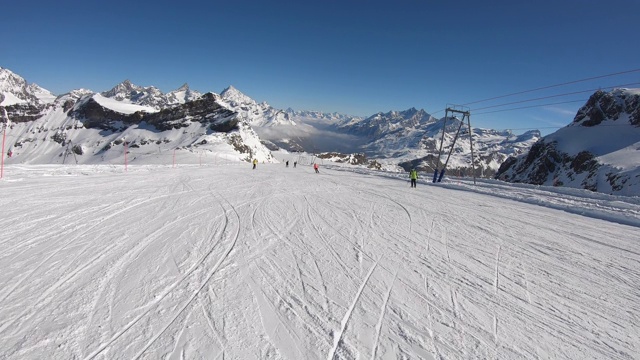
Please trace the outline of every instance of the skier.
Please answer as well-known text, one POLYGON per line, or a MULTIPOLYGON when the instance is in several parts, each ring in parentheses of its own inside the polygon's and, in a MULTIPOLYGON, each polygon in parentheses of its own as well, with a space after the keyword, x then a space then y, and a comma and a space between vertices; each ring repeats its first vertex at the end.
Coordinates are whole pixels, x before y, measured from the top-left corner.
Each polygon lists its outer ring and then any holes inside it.
POLYGON ((314 166, 313 166, 316 173, 319 173, 319 167, 317 163, 314 163, 314 166))
POLYGON ((296 168, 297 162, 298 161, 294 162, 293 167, 296 168))
POLYGON ((257 163, 258 165, 258 160, 256 159, 254 159, 253 162, 253 169, 256 169, 257 163))
POLYGON ((410 172, 411 187, 414 188, 416 187, 418 175, 416 169, 414 168, 412 168, 410 172))
POLYGON ((286 167, 290 166, 289 165, 289 161, 286 161, 286 167))

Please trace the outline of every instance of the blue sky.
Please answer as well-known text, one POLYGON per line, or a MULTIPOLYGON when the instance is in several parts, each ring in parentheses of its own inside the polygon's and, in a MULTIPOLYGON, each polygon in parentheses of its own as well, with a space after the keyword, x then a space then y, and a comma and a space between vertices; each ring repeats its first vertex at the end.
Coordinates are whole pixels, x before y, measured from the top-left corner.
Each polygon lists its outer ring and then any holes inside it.
MULTIPOLYGON (((640 47, 638 43, 640 0, 475 1, 379 0, 267 1, 63 1, 10 1, 2 5, 0 65, 59 95, 79 87, 104 92, 127 78, 139 86, 154 85, 166 93, 188 82, 192 89, 219 93, 230 84, 257 101, 265 101, 274 107, 333 112, 362 116, 414 107, 442 117, 447 104, 464 104, 511 93, 640 68, 640 47)), ((577 110, 595 89, 640 82, 640 70, 470 105, 472 126, 516 130, 536 128, 548 133, 571 122, 577 110), (487 113, 496 110, 570 101, 574 102, 509 111, 487 113), (550 97, 570 92, 582 92, 571 96, 550 97), (549 98, 540 101, 515 103, 541 97, 549 98), (516 104, 502 107, 490 107, 512 102, 516 104)))

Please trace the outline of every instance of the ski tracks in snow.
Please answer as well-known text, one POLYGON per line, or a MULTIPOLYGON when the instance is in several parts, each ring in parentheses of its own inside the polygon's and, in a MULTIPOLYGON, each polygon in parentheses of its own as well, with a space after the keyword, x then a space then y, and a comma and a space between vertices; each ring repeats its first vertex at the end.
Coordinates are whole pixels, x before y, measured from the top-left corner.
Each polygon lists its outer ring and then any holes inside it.
MULTIPOLYGON (((117 248, 118 243, 113 243, 108 245, 101 251, 92 256, 81 264, 63 276, 41 293, 37 300, 31 306, 24 309, 19 315, 8 321, 6 321, 0 329, 0 333, 4 332, 13 324, 20 319, 25 319, 26 316, 32 317, 46 305, 51 303, 54 299, 53 294, 57 293, 60 288, 66 284, 82 275, 85 271, 92 268, 96 263, 110 255, 110 250, 117 248)), ((90 235, 90 232, 108 220, 129 212, 138 207, 151 202, 169 198, 169 194, 158 197, 137 201, 114 212, 102 218, 100 221, 85 229, 79 234, 75 236, 54 251, 37 265, 24 277, 19 280, 3 298, 4 301, 12 292, 35 272, 46 264, 53 258, 67 248, 73 243, 90 235)), ((81 257, 91 246, 91 242, 87 242, 75 259, 69 263, 68 267, 81 257)), ((171 224, 164 224, 163 228, 171 224)))
POLYGON ((333 360, 337 350, 342 340, 343 334, 346 329, 347 325, 355 307, 368 281, 379 262, 376 262, 371 268, 368 273, 357 292, 349 308, 345 314, 341 322, 341 326, 338 330, 333 332, 333 347, 329 353, 328 360, 333 360))
POLYGON ((496 254, 495 272, 494 281, 494 293, 497 295, 499 288, 499 277, 500 257, 500 253, 503 245, 499 245, 496 254))
POLYGON ((371 360, 375 360, 377 351, 379 344, 379 340, 382 328, 384 316, 386 312, 388 303, 390 298, 393 287, 397 278, 397 272, 396 272, 390 285, 387 292, 383 302, 382 308, 380 312, 380 316, 376 326, 376 331, 374 345, 371 360))
MULTIPOLYGON (((1 278, 8 293, 0 294, 3 304, 14 308, 2 312, 11 324, 1 335, 11 348, 0 352, 0 356, 21 354, 35 358, 51 350, 52 357, 99 358, 196 358, 206 353, 209 358, 304 358, 308 359, 395 358, 567 358, 569 353, 582 358, 630 359, 639 343, 636 311, 640 276, 635 268, 640 250, 626 238, 635 236, 635 229, 600 221, 595 225, 578 217, 467 192, 463 198, 447 188, 426 186, 414 192, 398 188, 398 180, 348 175, 342 181, 330 176, 305 175, 304 168, 272 171, 266 166, 256 171, 198 169, 181 177, 180 168, 165 172, 173 182, 160 189, 186 197, 152 194, 157 203, 138 196, 130 202, 91 207, 128 220, 135 217, 135 226, 96 216, 57 233, 59 247, 73 239, 70 234, 105 235, 125 227, 118 241, 91 248, 80 238, 44 262, 57 248, 48 243, 30 254, 28 247, 13 248, 4 263, 15 257, 39 259, 25 272, 1 278), (67 328, 47 332, 40 329, 56 324, 42 311, 55 308, 70 309, 74 304, 81 308, 71 314, 59 312, 53 317, 67 328), (144 228, 150 217, 139 215, 140 210, 162 210, 152 227, 144 228), (57 258, 63 259, 54 276, 40 274, 57 258), (428 206, 440 196, 447 196, 446 206, 428 206), (46 284, 41 293, 27 291, 30 284, 46 284), (228 185, 229 174, 247 180, 228 185), (192 172, 202 171, 201 183, 192 172), (18 303, 23 292, 32 296, 18 303), (150 275, 141 275, 143 269, 156 271, 150 275), (13 318, 29 307, 20 319, 13 318), (212 199, 204 201, 208 189, 212 199), (174 234, 185 234, 172 242, 174 234)), ((15 246, 13 240, 3 236, 1 246, 15 246)), ((27 239, 40 242, 43 230, 27 239)), ((128 191, 135 195, 140 186, 128 191)))
POLYGON ((154 335, 151 339, 138 353, 134 358, 139 359, 142 355, 175 321, 185 310, 201 292, 202 290, 217 271, 221 265, 226 259, 236 244, 240 233, 240 217, 236 209, 232 204, 225 200, 237 217, 237 221, 238 226, 233 237, 233 239, 229 244, 224 252, 215 264, 210 270, 199 288, 194 291, 191 296, 159 332, 154 335))
MULTIPOLYGON (((234 235, 231 236, 231 240, 226 249, 204 279, 201 284, 183 304, 160 331, 156 333, 136 355, 135 358, 139 358, 168 328, 184 311, 193 301, 216 272, 222 263, 227 257, 235 245, 238 239, 240 231, 240 218, 233 205, 225 201, 231 208, 224 211, 225 217, 225 224, 220 235, 226 234, 229 223, 228 212, 232 211, 237 218, 237 227, 234 235)), ((85 360, 93 359, 110 346, 127 332, 155 308, 182 283, 197 269, 201 266, 214 251, 221 240, 217 239, 211 247, 209 251, 205 254, 193 265, 175 282, 170 286, 152 303, 148 305, 146 310, 137 316, 113 335, 110 339, 102 344, 85 358, 85 360)))

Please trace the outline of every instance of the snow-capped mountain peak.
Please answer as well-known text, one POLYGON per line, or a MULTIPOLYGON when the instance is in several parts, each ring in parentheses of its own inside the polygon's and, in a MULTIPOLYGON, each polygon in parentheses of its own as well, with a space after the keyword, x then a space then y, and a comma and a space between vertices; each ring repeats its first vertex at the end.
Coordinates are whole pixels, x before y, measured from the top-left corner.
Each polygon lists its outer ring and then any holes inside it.
POLYGON ((188 83, 184 83, 181 87, 166 94, 167 104, 171 106, 179 104, 183 104, 186 102, 195 100, 200 98, 203 95, 197 91, 190 89, 188 83))
POLYGON ((18 90, 27 87, 27 83, 25 79, 14 73, 8 69, 0 67, 0 91, 4 92, 7 91, 18 90))
POLYGON ((259 103, 232 86, 231 85, 220 93, 220 103, 227 108, 239 113, 241 117, 245 119, 251 126, 258 127, 270 127, 278 125, 296 125, 287 112, 273 108, 268 103, 264 102, 259 103))
POLYGON ((144 87, 136 85, 127 79, 108 91, 101 93, 103 97, 123 102, 143 106, 152 107, 158 110, 168 107, 177 105, 200 98, 202 94, 196 91, 191 90, 186 82, 178 89, 165 94, 157 88, 153 86, 144 87))
MULTIPOLYGON (((257 105, 257 102, 237 89, 233 86, 229 86, 229 87, 222 91, 220 95, 223 100, 229 103, 237 105, 243 104, 246 105, 257 105)), ((264 101, 261 105, 265 105, 264 101)))
POLYGON ((175 90, 176 91, 189 91, 190 88, 189 87, 188 83, 184 83, 182 86, 175 90))
POLYGON ((162 97, 162 92, 158 89, 152 86, 147 87, 137 86, 127 79, 120 83, 110 90, 102 93, 103 97, 111 98, 118 101, 127 101, 141 105, 155 106, 157 102, 157 98, 162 97))
POLYGON ((118 84, 108 92, 107 93, 111 92, 115 95, 119 92, 125 92, 129 91, 142 89, 142 87, 137 86, 132 83, 129 79, 127 79, 122 82, 118 84))
POLYGON ((437 120, 424 110, 418 110, 413 108, 402 111, 390 111, 386 113, 381 112, 362 120, 352 121, 339 126, 351 134, 355 135, 371 137, 377 139, 388 134, 415 128, 432 123, 437 120))
POLYGON ((46 104, 51 103, 56 100, 56 96, 50 92, 51 91, 45 89, 34 83, 28 85, 28 91, 32 94, 36 96, 40 102, 46 104))
POLYGON ((55 96, 49 91, 35 84, 28 84, 26 80, 8 69, 0 67, 0 105, 7 106, 18 104, 44 105, 52 102, 55 100, 55 96))

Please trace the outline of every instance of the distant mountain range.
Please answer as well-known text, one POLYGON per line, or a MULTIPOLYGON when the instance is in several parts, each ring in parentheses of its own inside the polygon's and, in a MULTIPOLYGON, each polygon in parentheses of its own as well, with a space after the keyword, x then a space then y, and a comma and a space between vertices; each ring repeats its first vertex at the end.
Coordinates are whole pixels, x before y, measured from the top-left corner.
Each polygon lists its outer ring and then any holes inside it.
POLYGON ((200 98, 202 94, 196 91, 191 90, 186 83, 176 90, 164 94, 158 89, 152 86, 144 87, 134 85, 128 79, 109 90, 101 94, 105 97, 110 98, 118 101, 152 107, 158 110, 196 100, 200 98))
MULTIPOLYGON (((259 104, 231 86, 221 93, 221 101, 227 107, 239 113, 255 130, 264 141, 269 143, 271 149, 283 148, 288 151, 295 151, 315 153, 327 152, 350 153, 362 153, 366 158, 375 159, 376 166, 390 170, 406 170, 415 166, 419 171, 433 171, 437 161, 437 156, 445 120, 433 117, 424 110, 410 109, 403 111, 393 111, 375 114, 366 118, 341 114, 307 111, 281 110, 275 109, 264 102, 259 104)), ((472 128, 477 176, 491 176, 496 172, 500 165, 507 157, 523 153, 536 141, 541 137, 540 132, 536 130, 517 136, 510 132, 487 129, 472 128)), ((465 133, 457 142, 448 166, 450 174, 471 174, 471 154, 468 130, 465 126, 465 133)), ((447 118, 443 148, 448 151, 458 128, 459 120, 447 118)))
MULTIPOLYGON (((259 103, 232 86, 217 94, 194 91, 186 84, 166 94, 153 86, 141 87, 126 80, 107 91, 102 92, 80 89, 57 96, 35 84, 29 84, 21 77, 4 68, 0 68, 0 105, 6 109, 13 124, 8 134, 12 156, 8 163, 61 163, 73 152, 76 162, 92 164, 116 162, 123 153, 122 144, 127 144, 139 163, 149 162, 159 155, 175 149, 193 153, 217 153, 239 160, 257 158, 261 161, 276 161, 270 151, 281 149, 291 152, 302 152, 314 154, 327 153, 326 158, 393 171, 403 171, 414 167, 423 172, 432 173, 434 167, 442 168, 442 163, 436 165, 440 142, 444 135, 442 162, 449 151, 460 122, 457 118, 436 118, 421 109, 381 112, 365 118, 341 114, 275 109, 265 102, 259 103)), ((630 178, 618 178, 616 185, 606 189, 583 181, 551 171, 545 177, 532 161, 521 160, 532 156, 528 149, 548 148, 549 139, 561 144, 567 136, 542 138, 537 129, 518 135, 506 131, 472 128, 476 172, 477 176, 492 177, 500 169, 499 178, 513 181, 583 187, 598 191, 619 192, 626 187, 620 181, 633 182, 630 178)), ((464 125, 447 166, 448 175, 471 175, 471 146, 468 129, 464 125)), ((591 108, 583 111, 587 124, 599 116, 591 109, 603 107, 596 101, 590 100, 591 108)), ((634 104, 632 99, 623 113, 634 119, 634 104)), ((603 113, 606 124, 613 115, 608 111, 603 113)), ((592 153, 594 161, 600 161, 598 153, 592 153)), ((630 119, 629 127, 638 128, 630 119)), ((609 174, 618 174, 613 166, 609 174)), ((589 138, 595 142, 603 139, 589 138)), ((633 98, 636 94, 624 95, 633 98)))
POLYGON ((56 97, 49 92, 35 85, 28 85, 25 80, 7 69, 0 68, 0 104, 6 111, 11 122, 7 136, 8 164, 15 163, 36 164, 61 163, 73 161, 84 164, 121 164, 126 151, 132 163, 171 163, 171 156, 175 150, 188 154, 194 159, 208 153, 228 160, 243 161, 257 159, 261 162, 274 161, 272 154, 262 143, 253 129, 235 112, 223 106, 219 95, 209 93, 203 94, 190 90, 187 84, 166 94, 154 87, 139 87, 126 80, 108 91, 100 93, 84 89, 75 90, 56 97))

